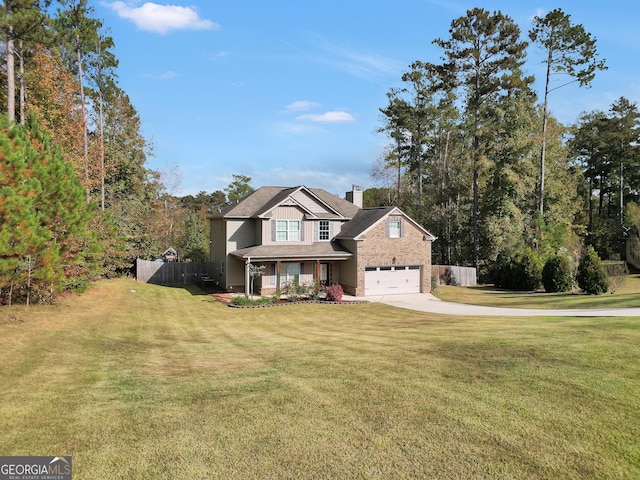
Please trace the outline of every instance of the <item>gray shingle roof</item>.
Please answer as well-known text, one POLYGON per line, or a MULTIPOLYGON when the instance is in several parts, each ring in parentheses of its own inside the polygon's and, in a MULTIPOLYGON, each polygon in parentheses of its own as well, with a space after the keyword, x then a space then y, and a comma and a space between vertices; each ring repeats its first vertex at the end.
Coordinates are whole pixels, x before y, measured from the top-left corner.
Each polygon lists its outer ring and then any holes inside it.
POLYGON ((346 218, 353 218, 360 209, 352 203, 328 192, 322 189, 312 188, 308 188, 303 186, 293 187, 284 187, 264 186, 259 188, 239 202, 234 204, 228 205, 219 212, 212 214, 209 218, 254 218, 267 212, 281 203, 290 195, 299 189, 305 189, 314 195, 322 202, 346 218))
POLYGON ((310 245, 261 245, 249 247, 230 252, 231 255, 243 258, 251 258, 256 260, 277 259, 289 259, 320 258, 337 260, 346 259, 352 256, 351 252, 335 242, 316 242, 310 245))
POLYGON ((360 209, 356 215, 349 221, 344 224, 341 231, 335 238, 338 239, 353 239, 359 236, 372 226, 390 214, 399 215, 403 216, 407 221, 411 223, 424 234, 426 238, 433 240, 437 240, 433 235, 395 206, 386 206, 382 207, 360 209))
POLYGON ((342 230, 335 238, 353 239, 362 233, 368 228, 390 213, 390 212, 397 207, 390 206, 386 207, 360 209, 354 217, 348 222, 344 224, 342 230))

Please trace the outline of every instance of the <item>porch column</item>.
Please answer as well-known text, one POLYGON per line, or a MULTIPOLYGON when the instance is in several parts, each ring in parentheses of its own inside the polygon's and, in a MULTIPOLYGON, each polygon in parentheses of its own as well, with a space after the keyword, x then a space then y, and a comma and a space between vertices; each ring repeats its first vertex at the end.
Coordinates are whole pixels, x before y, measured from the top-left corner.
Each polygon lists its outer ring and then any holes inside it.
POLYGON ((245 265, 245 297, 249 299, 250 293, 250 277, 249 268, 251 260, 250 257, 247 257, 245 265))
POLYGON ((279 293, 280 293, 280 278, 281 262, 282 261, 278 260, 276 262, 276 292, 279 293))
POLYGON ((316 262, 316 281, 318 285, 319 286, 321 282, 320 273, 321 275, 321 268, 320 259, 317 259, 316 262))

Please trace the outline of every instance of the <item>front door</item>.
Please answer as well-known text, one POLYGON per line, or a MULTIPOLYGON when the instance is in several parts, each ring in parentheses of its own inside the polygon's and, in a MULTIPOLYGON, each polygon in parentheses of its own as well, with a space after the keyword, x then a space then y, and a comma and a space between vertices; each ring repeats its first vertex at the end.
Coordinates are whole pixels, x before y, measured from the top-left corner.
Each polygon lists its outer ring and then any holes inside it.
POLYGON ((329 269, 329 265, 327 264, 321 264, 320 267, 320 283, 323 285, 328 285, 329 279, 329 275, 328 271, 329 269))

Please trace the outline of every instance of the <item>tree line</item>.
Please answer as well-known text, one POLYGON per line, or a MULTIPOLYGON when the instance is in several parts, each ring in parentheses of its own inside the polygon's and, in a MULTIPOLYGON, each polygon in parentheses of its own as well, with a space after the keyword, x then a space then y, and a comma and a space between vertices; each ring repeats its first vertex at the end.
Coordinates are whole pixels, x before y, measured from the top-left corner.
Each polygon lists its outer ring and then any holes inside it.
POLYGON ((624 252, 623 241, 634 221, 626 212, 637 203, 640 188, 639 167, 640 114, 635 103, 620 97, 607 112, 596 111, 583 113, 573 125, 564 125, 551 114, 556 90, 589 86, 598 72, 606 69, 605 61, 599 57, 595 38, 559 8, 534 19, 526 37, 510 16, 476 7, 451 23, 448 37, 432 40, 442 52, 438 62, 415 61, 403 75, 401 87, 389 89, 387 105, 380 109, 382 121, 380 129, 389 139, 388 148, 372 168, 372 175, 381 186, 364 193, 368 205, 398 204, 439 238, 433 245, 433 263, 477 266, 482 277, 489 280, 495 266, 532 254, 541 260, 562 252, 577 260, 585 246, 592 246, 601 258, 619 258, 624 252), (542 53, 545 76, 541 93, 533 89, 535 77, 526 74, 527 53, 533 47, 542 53))
MULTIPOLYGON (((368 205, 398 204, 439 238, 433 248, 434 263, 475 265, 487 273, 490 266, 522 255, 527 249, 539 253, 578 252, 583 243, 592 245, 601 257, 612 258, 621 253, 621 241, 626 234, 637 234, 638 158, 638 113, 636 104, 622 97, 605 112, 585 112, 574 125, 564 126, 550 114, 554 89, 587 86, 605 65, 598 57, 595 39, 560 9, 535 19, 527 38, 545 53, 546 83, 544 92, 533 92, 533 78, 523 73, 528 45, 510 16, 475 8, 452 22, 448 38, 433 40, 443 50, 439 62, 415 61, 402 77, 402 87, 389 90, 388 103, 381 111, 390 146, 373 171, 385 186, 365 192, 368 205)), ((95 278, 126 274, 136 258, 155 259, 169 246, 178 250, 183 260, 208 261, 209 242, 207 214, 251 192, 250 177, 236 174, 226 190, 178 197, 179 170, 160 172, 146 167, 154 146, 142 135, 139 113, 119 83, 114 40, 86 0, 4 0, 0 15, 1 40, 0 103, 5 108, 0 120, 0 304, 49 302, 60 292, 83 289, 95 278)))
POLYGON ((147 158, 153 154, 153 147, 142 135, 139 114, 118 81, 118 60, 113 52, 115 43, 87 0, 5 0, 0 11, 2 66, 0 70, 0 105, 4 106, 0 121, 0 304, 48 302, 61 292, 84 289, 93 279, 127 274, 136 258, 155 259, 169 247, 176 248, 184 260, 207 261, 209 252, 207 213, 228 201, 224 192, 205 193, 181 198, 176 195, 180 174, 177 168, 167 172, 154 171, 146 166, 147 158))

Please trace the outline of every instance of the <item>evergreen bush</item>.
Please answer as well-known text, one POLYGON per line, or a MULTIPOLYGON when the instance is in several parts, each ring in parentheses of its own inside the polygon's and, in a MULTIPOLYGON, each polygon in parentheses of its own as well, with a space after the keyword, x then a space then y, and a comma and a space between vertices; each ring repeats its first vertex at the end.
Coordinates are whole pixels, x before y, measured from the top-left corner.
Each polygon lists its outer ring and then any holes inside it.
POLYGON ((577 278, 578 285, 585 293, 598 295, 607 292, 609 285, 609 280, 602 263, 592 246, 589 246, 583 256, 578 267, 577 278))
POLYGON ((565 255, 554 255, 547 260, 542 270, 542 282, 546 292, 565 292, 571 290, 573 284, 573 280, 570 261, 565 255))
POLYGON ((542 270, 539 257, 532 249, 527 249, 519 252, 514 256, 509 258, 501 257, 497 260, 495 267, 491 271, 491 278, 495 286, 511 290, 534 290, 538 288, 541 282, 542 270))
POLYGON ((250 298, 243 296, 239 295, 234 297, 231 301, 232 305, 243 306, 257 306, 270 305, 278 303, 279 298, 275 297, 270 297, 266 296, 264 297, 250 298))

